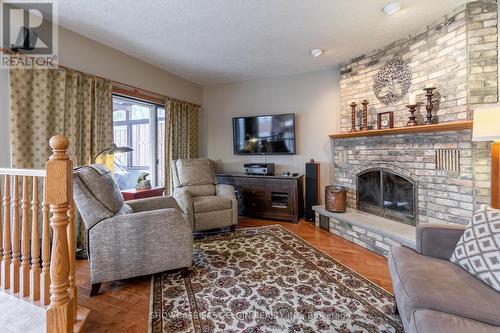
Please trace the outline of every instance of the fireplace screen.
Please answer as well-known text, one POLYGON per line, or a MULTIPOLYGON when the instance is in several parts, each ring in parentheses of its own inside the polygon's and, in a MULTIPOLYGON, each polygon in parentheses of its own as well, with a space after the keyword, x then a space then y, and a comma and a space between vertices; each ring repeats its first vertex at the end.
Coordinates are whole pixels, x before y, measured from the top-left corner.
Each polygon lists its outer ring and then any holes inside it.
POLYGON ((400 175, 381 169, 375 169, 366 171, 358 175, 357 182, 357 195, 358 209, 386 217, 415 226, 416 217, 415 198, 415 183, 400 175))

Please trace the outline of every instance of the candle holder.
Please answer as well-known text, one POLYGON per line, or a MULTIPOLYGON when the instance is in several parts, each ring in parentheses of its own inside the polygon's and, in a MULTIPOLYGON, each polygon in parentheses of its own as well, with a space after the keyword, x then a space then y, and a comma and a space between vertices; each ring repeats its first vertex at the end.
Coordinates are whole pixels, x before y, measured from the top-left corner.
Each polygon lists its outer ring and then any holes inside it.
POLYGON ((357 104, 354 102, 353 101, 350 105, 352 110, 351 113, 351 122, 352 126, 349 132, 357 132, 356 125, 356 108, 357 104))
POLYGON ((427 113, 426 117, 425 124, 429 125, 434 123, 433 118, 434 118, 432 113, 434 106, 433 108, 433 103, 432 98, 434 95, 433 91, 437 88, 435 87, 427 87, 423 89, 426 93, 427 100, 426 107, 427 113))
POLYGON ((362 122, 362 126, 360 130, 363 131, 367 131, 369 130, 368 123, 368 106, 369 102, 366 100, 364 100, 360 103, 363 105, 362 122))
POLYGON ((409 110, 411 114, 410 118, 409 116, 409 121, 407 122, 406 127, 418 126, 418 121, 417 123, 415 114, 418 104, 416 105, 408 105, 406 106, 409 110))

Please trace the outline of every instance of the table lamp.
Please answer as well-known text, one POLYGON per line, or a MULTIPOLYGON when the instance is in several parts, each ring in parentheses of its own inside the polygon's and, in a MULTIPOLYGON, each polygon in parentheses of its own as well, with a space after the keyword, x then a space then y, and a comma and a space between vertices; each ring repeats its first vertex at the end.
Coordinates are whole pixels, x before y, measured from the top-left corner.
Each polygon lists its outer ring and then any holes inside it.
POLYGON ((96 163, 105 165, 110 171, 114 172, 114 155, 120 153, 125 153, 129 152, 134 151, 134 149, 130 147, 126 146, 118 146, 114 143, 112 143, 109 147, 105 149, 100 152, 92 159, 92 163, 96 163))
POLYGON ((478 108, 474 112, 474 120, 472 141, 494 141, 491 145, 491 205, 493 208, 500 209, 500 104, 493 105, 489 105, 478 108))

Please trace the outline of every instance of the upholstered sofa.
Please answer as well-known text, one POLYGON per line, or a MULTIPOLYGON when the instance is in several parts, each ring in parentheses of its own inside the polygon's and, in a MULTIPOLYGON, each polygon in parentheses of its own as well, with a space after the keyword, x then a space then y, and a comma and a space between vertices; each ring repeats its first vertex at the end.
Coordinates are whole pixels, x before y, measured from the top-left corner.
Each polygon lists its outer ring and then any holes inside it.
POLYGON ((111 281, 178 269, 182 269, 183 275, 187 274, 187 267, 191 266, 193 249, 191 225, 183 218, 180 208, 173 197, 162 197, 143 199, 124 202, 123 197, 109 170, 100 165, 92 165, 79 168, 75 171, 73 180, 74 200, 85 224, 87 232, 87 251, 90 263, 90 271, 92 287, 91 296, 97 295, 102 282, 111 281))
POLYGON ((203 231, 217 228, 230 227, 233 232, 238 222, 238 204, 235 195, 234 187, 229 185, 216 184, 216 181, 213 161, 206 159, 182 159, 176 160, 172 163, 172 173, 174 188, 174 196, 182 209, 184 215, 191 224, 193 231, 203 231))
POLYGON ((466 227, 455 225, 420 224, 417 228, 416 240, 417 246, 415 251, 409 248, 397 246, 392 248, 389 255, 389 266, 393 282, 394 292, 399 313, 407 333, 500 333, 500 293, 449 260, 466 227))

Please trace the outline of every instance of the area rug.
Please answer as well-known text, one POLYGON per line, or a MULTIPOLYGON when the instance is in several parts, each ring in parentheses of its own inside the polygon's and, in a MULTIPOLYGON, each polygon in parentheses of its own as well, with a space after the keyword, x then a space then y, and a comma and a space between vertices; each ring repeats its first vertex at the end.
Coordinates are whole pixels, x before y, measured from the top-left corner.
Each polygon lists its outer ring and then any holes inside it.
POLYGON ((150 333, 190 332, 243 332, 247 333, 270 332, 404 332, 399 317, 393 314, 394 301, 391 294, 351 270, 280 226, 272 226, 239 230, 235 233, 227 233, 202 236, 194 240, 194 265, 191 269, 189 277, 184 279, 178 274, 157 274, 152 279, 150 333))

